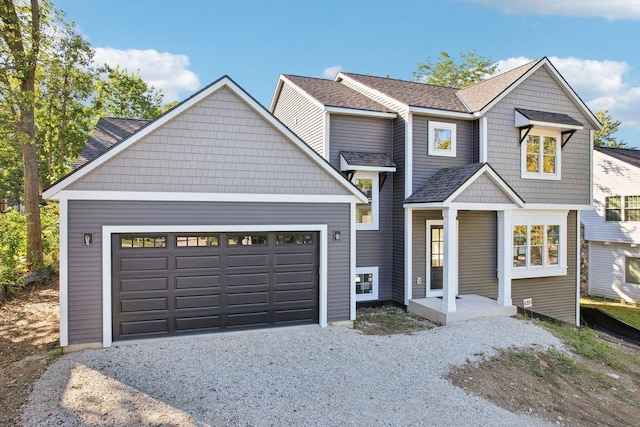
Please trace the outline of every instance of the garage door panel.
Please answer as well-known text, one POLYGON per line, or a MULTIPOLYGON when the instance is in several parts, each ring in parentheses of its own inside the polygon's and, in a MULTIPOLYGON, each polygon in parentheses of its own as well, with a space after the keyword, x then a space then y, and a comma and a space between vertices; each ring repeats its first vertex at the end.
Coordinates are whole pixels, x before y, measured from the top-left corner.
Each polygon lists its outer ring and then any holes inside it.
POLYGON ((125 294, 130 292, 151 291, 166 291, 168 288, 168 277, 146 277, 148 278, 126 279, 119 280, 119 288, 120 292, 125 294))
POLYGON ((302 265, 308 267, 313 265, 315 261, 315 254, 311 252, 307 253, 276 253, 275 258, 276 267, 281 267, 302 265))
POLYGON ((284 302, 299 302, 306 301, 313 302, 315 299, 315 290, 311 288, 306 289, 296 289, 290 290, 276 291, 274 301, 275 303, 284 302))
POLYGON ((211 316, 187 317, 176 318, 176 331, 199 331, 201 332, 209 330, 215 330, 221 327, 221 315, 213 315, 211 316))
POLYGON ((176 256, 176 270, 187 269, 195 269, 216 268, 220 268, 220 257, 216 255, 217 256, 176 256))
POLYGON ((297 324, 303 322, 312 323, 316 323, 308 319, 314 319, 317 315, 317 310, 314 308, 302 308, 304 309, 281 310, 275 310, 275 322, 283 324, 288 323, 293 323, 297 324))
POLYGON ((227 288, 230 289, 238 286, 257 285, 268 286, 269 280, 268 273, 264 272, 266 273, 248 274, 243 273, 231 274, 228 273, 227 279, 228 278, 227 288))
POLYGON ((196 296, 179 296, 175 298, 175 308, 178 309, 203 308, 218 308, 220 301, 220 295, 198 295, 196 296))
POLYGON ((269 262, 269 258, 267 254, 230 254, 227 258, 227 264, 229 268, 238 267, 242 268, 255 267, 268 267, 269 262))
POLYGON ((169 323, 168 319, 152 319, 150 320, 145 320, 122 322, 121 325, 121 336, 128 336, 155 333, 169 333, 169 323))
POLYGON ((167 271, 169 262, 168 256, 163 256, 161 257, 142 257, 122 258, 120 261, 120 271, 124 272, 133 271, 139 272, 141 271, 162 270, 167 271))
POLYGON ((228 314, 226 318, 226 324, 227 328, 231 329, 235 328, 255 326, 263 326, 269 323, 269 316, 267 311, 259 311, 261 312, 246 313, 228 314))
POLYGON ((176 282, 176 289, 192 289, 205 288, 218 289, 220 285, 220 279, 219 275, 207 275, 205 276, 178 276, 175 278, 176 282))
POLYGON ((133 299, 123 300, 121 303, 121 312, 124 313, 139 312, 143 311, 145 312, 162 310, 164 311, 168 310, 168 297, 161 297, 159 298, 153 298, 133 299))
POLYGON ((234 309, 234 306, 244 306, 260 304, 269 304, 269 293, 265 291, 266 292, 259 292, 243 293, 233 294, 231 293, 227 295, 227 306, 234 309))

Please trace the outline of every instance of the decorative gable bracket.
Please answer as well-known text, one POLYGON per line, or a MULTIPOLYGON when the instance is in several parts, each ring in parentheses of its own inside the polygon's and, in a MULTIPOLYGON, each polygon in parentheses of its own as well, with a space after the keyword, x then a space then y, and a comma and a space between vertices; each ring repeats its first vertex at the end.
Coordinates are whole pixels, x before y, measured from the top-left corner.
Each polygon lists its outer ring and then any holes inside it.
POLYGON ((562 131, 561 134, 562 139, 561 148, 565 148, 564 147, 569 141, 576 131, 575 129, 569 129, 571 130, 562 131), (566 140, 565 138, 566 135, 566 140))
POLYGON ((527 126, 523 126, 519 127, 520 132, 520 136, 521 136, 519 144, 522 145, 523 142, 527 137, 529 133, 533 127, 533 125, 525 125, 527 126), (522 134, 523 130, 525 130, 524 135, 522 134))

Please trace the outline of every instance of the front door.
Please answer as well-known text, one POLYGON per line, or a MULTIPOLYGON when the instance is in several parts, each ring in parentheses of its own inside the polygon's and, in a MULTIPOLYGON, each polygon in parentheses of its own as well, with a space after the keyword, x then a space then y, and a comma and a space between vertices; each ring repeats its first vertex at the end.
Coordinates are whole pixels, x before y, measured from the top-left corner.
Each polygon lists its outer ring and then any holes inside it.
POLYGON ((426 297, 442 296, 443 282, 444 252, 444 238, 443 221, 439 220, 427 220, 426 233, 427 240, 426 245, 427 250, 426 252, 427 278, 426 297))

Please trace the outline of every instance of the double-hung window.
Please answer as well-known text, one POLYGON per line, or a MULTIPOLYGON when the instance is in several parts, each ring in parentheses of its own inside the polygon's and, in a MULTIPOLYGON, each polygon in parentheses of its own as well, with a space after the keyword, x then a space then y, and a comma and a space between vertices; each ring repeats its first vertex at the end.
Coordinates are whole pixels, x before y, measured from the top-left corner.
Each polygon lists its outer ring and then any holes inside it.
POLYGON ((605 220, 609 222, 630 221, 640 221, 640 195, 633 195, 631 196, 610 196, 605 198, 605 220))
POLYGON ((522 178, 541 179, 559 180, 561 176, 560 172, 561 160, 561 140, 559 132, 551 131, 541 131, 533 128, 522 143, 522 167, 521 174, 522 178))
POLYGON ((364 172, 358 171, 354 174, 353 183, 369 198, 369 203, 360 203, 356 204, 356 228, 359 230, 378 230, 379 218, 379 176, 378 172, 364 172))
POLYGON ((558 213, 539 212, 541 213, 527 213, 523 215, 514 215, 513 221, 512 278, 540 277, 565 275, 567 270, 567 251, 566 212, 558 213))
POLYGON ((640 285, 640 258, 636 257, 626 257, 625 264, 625 282, 627 283, 636 284, 640 285))
POLYGON ((634 196, 625 196, 625 221, 640 221, 640 196, 636 195, 634 196))

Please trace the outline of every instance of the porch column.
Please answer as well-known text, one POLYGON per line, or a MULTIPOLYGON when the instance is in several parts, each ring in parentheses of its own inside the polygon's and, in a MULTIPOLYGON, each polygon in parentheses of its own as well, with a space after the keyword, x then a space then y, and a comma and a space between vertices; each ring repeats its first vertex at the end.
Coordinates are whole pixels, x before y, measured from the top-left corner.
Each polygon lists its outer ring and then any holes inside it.
POLYGON ((512 306, 511 287, 511 275, 513 259, 512 256, 513 241, 512 220, 512 210, 497 211, 498 219, 498 252, 497 257, 498 279, 498 304, 501 306, 512 306))
POLYGON ((456 312, 456 296, 458 292, 458 234, 457 209, 443 209, 442 213, 443 219, 444 245, 443 291, 442 311, 446 312, 456 312))

